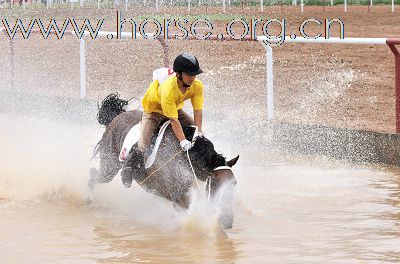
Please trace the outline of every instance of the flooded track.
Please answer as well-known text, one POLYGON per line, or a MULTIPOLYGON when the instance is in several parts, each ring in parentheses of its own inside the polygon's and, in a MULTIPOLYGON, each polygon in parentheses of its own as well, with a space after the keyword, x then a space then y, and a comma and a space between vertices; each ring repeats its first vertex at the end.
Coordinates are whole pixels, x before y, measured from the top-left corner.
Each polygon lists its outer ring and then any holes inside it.
POLYGON ((13 115, 0 114, 3 125, 0 130, 0 242, 0 263, 134 263, 139 262, 160 263, 400 263, 400 169, 364 164, 352 164, 315 157, 290 156, 284 153, 258 158, 255 167, 251 149, 246 149, 234 171, 238 181, 235 205, 236 216, 233 229, 222 232, 218 228, 214 209, 200 199, 194 199, 193 205, 188 212, 177 212, 170 203, 145 192, 136 185, 131 189, 124 189, 118 176, 111 184, 100 186, 96 191, 96 201, 91 207, 86 206, 86 187, 89 169, 96 162, 89 162, 92 148, 102 133, 102 128, 92 125, 75 124, 13 115))

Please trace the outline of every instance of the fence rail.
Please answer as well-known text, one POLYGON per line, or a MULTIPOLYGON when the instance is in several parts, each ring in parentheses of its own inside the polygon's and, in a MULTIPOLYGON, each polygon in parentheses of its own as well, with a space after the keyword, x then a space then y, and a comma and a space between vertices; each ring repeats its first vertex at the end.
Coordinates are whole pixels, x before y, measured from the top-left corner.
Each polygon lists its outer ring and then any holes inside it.
POLYGON ((395 12, 395 5, 400 4, 400 0, 316 0, 272 0, 268 1, 262 0, 221 0, 217 1, 205 0, 151 0, 153 1, 145 0, 74 0, 4 0, 0 0, 0 7, 7 8, 44 8, 48 9, 55 8, 66 8, 70 9, 79 8, 91 8, 95 9, 114 8, 125 8, 125 10, 139 6, 146 7, 154 7, 158 13, 160 7, 166 6, 185 7, 190 11, 192 7, 197 6, 218 7, 223 9, 225 13, 228 6, 229 7, 259 6, 262 13, 265 6, 286 5, 299 6, 301 12, 304 12, 304 6, 331 6, 343 5, 344 12, 348 12, 348 6, 357 5, 363 5, 368 6, 368 12, 373 5, 391 5, 391 12, 395 12))
MULTIPOLYGON (((387 45, 395 56, 395 85, 396 133, 400 133, 400 53, 397 47, 400 43, 400 38, 331 38, 327 39, 323 38, 310 39, 298 37, 292 40, 288 35, 284 42, 292 43, 315 44, 334 44, 347 45, 351 44, 368 45, 387 45)), ((270 45, 266 45, 263 41, 267 40, 274 41, 263 36, 260 36, 255 39, 248 37, 244 38, 244 41, 256 41, 260 43, 264 46, 266 53, 266 82, 267 104, 267 119, 274 119, 274 104, 273 81, 274 77, 273 72, 273 49, 270 45)), ((90 34, 85 31, 83 38, 79 39, 80 47, 80 97, 83 99, 86 95, 86 67, 85 36, 89 39, 90 34)), ((10 38, 10 64, 11 86, 12 88, 15 82, 14 59, 14 53, 13 40, 10 38)), ((168 59, 169 55, 168 44, 168 39, 156 38, 162 46, 164 57, 164 66, 168 67, 170 63, 168 59)), ((98 37, 106 37, 110 35, 116 36, 118 32, 102 31, 98 31, 98 37)), ((233 39, 225 37, 221 39, 216 36, 210 36, 208 40, 223 40, 228 41, 233 39)), ((121 38, 132 38, 132 33, 130 32, 121 32, 121 38)), ((66 34, 75 34, 75 31, 67 31, 66 34)), ((40 33, 40 30, 33 30, 32 33, 40 33)), ((168 37, 173 40, 174 35, 170 34, 168 37)), ((148 37, 154 36, 155 35, 149 32, 148 37)), ((196 39, 193 35, 187 39, 196 39)), ((0 33, 5 30, 4 28, 0 28, 0 33)), ((142 35, 137 32, 136 35, 140 37, 142 35)))

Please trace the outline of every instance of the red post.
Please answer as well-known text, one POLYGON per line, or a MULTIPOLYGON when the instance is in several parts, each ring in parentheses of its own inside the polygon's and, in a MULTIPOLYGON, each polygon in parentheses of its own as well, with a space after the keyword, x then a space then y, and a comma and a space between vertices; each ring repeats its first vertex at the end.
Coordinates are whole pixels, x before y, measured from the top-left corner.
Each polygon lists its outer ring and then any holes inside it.
POLYGON ((396 99, 395 99, 396 119, 396 133, 400 133, 400 54, 396 46, 396 42, 389 39, 388 38, 387 43, 389 47, 392 51, 395 57, 395 93, 396 99))

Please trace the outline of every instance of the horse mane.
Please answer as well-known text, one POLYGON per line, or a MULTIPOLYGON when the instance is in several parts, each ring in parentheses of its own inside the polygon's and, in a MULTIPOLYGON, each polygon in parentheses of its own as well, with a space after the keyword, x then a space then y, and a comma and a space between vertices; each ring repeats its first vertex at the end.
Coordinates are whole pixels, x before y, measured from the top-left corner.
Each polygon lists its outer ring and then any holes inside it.
POLYGON ((108 126, 115 117, 124 112, 129 100, 125 100, 120 98, 118 93, 111 93, 102 101, 100 106, 98 102, 98 111, 97 118, 98 122, 102 125, 108 126))
POLYGON ((205 170, 210 172, 217 167, 226 165, 226 161, 225 157, 221 154, 215 151, 213 143, 205 137, 198 137, 196 140, 194 145, 189 152, 191 159, 196 161, 197 168, 201 170, 205 170))

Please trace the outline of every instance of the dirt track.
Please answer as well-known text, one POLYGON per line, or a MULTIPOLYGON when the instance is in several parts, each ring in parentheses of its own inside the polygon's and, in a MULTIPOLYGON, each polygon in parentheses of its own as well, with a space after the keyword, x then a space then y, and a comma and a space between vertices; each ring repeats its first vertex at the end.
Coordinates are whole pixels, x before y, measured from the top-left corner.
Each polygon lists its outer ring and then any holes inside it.
MULTIPOLYGON (((275 108, 277 120, 388 132, 394 132, 395 120, 394 99, 394 58, 387 46, 359 45, 337 45, 291 44, 286 43, 279 47, 274 48, 274 68, 275 108)), ((170 42, 170 60, 185 49, 198 55, 205 73, 198 77, 205 83, 207 91, 206 108, 210 116, 224 112, 223 117, 236 121, 244 120, 248 122, 265 119, 265 52, 262 44, 251 42, 240 42, 194 41, 183 40, 170 42)), ((102 39, 88 41, 86 55, 88 96, 94 99, 101 98, 111 91, 118 91, 126 97, 139 96, 144 93, 151 79, 152 71, 163 64, 162 50, 159 43, 150 41, 119 41, 102 39)), ((19 39, 15 41, 16 74, 17 78, 15 89, 27 93, 39 93, 75 97, 79 94, 79 46, 76 38, 68 37, 62 40, 43 40, 38 35, 26 40, 19 39)), ((288 18, 288 35, 292 32, 298 32, 298 26, 303 20, 311 18, 322 20, 326 18, 340 18, 345 25, 345 37, 398 37, 400 30, 400 16, 390 12, 390 6, 374 6, 369 13, 366 6, 350 6, 346 15, 343 11, 343 7, 326 7, 324 12, 321 7, 305 7, 305 12, 301 15, 299 7, 279 7, 266 8, 263 14, 254 8, 245 8, 243 14, 240 8, 229 8, 230 14, 248 18, 288 18)), ((1 10, 1 16, 11 20, 16 17, 33 18, 52 18, 63 19, 73 17, 78 21, 84 18, 96 19, 105 18, 106 22, 102 29, 114 30, 115 10, 85 10, 75 11, 54 9, 50 11, 26 11, 22 14, 15 11, 1 10)), ((0 63, 5 66, 0 74, 0 88, 9 89, 10 78, 9 67, 9 43, 3 35, 0 42, 0 63)), ((160 14, 176 14, 182 17, 188 16, 186 9, 163 9, 160 14)), ((193 8, 191 15, 209 13, 218 13, 222 9, 193 8)), ((126 13, 125 17, 131 18, 144 13, 151 14, 151 9, 138 8, 133 12, 126 13)), ((222 30, 227 21, 215 22, 216 30, 222 30)), ((322 28, 310 26, 309 34, 320 32, 322 28)), ((332 29, 333 36, 338 36, 338 26, 332 29)))

